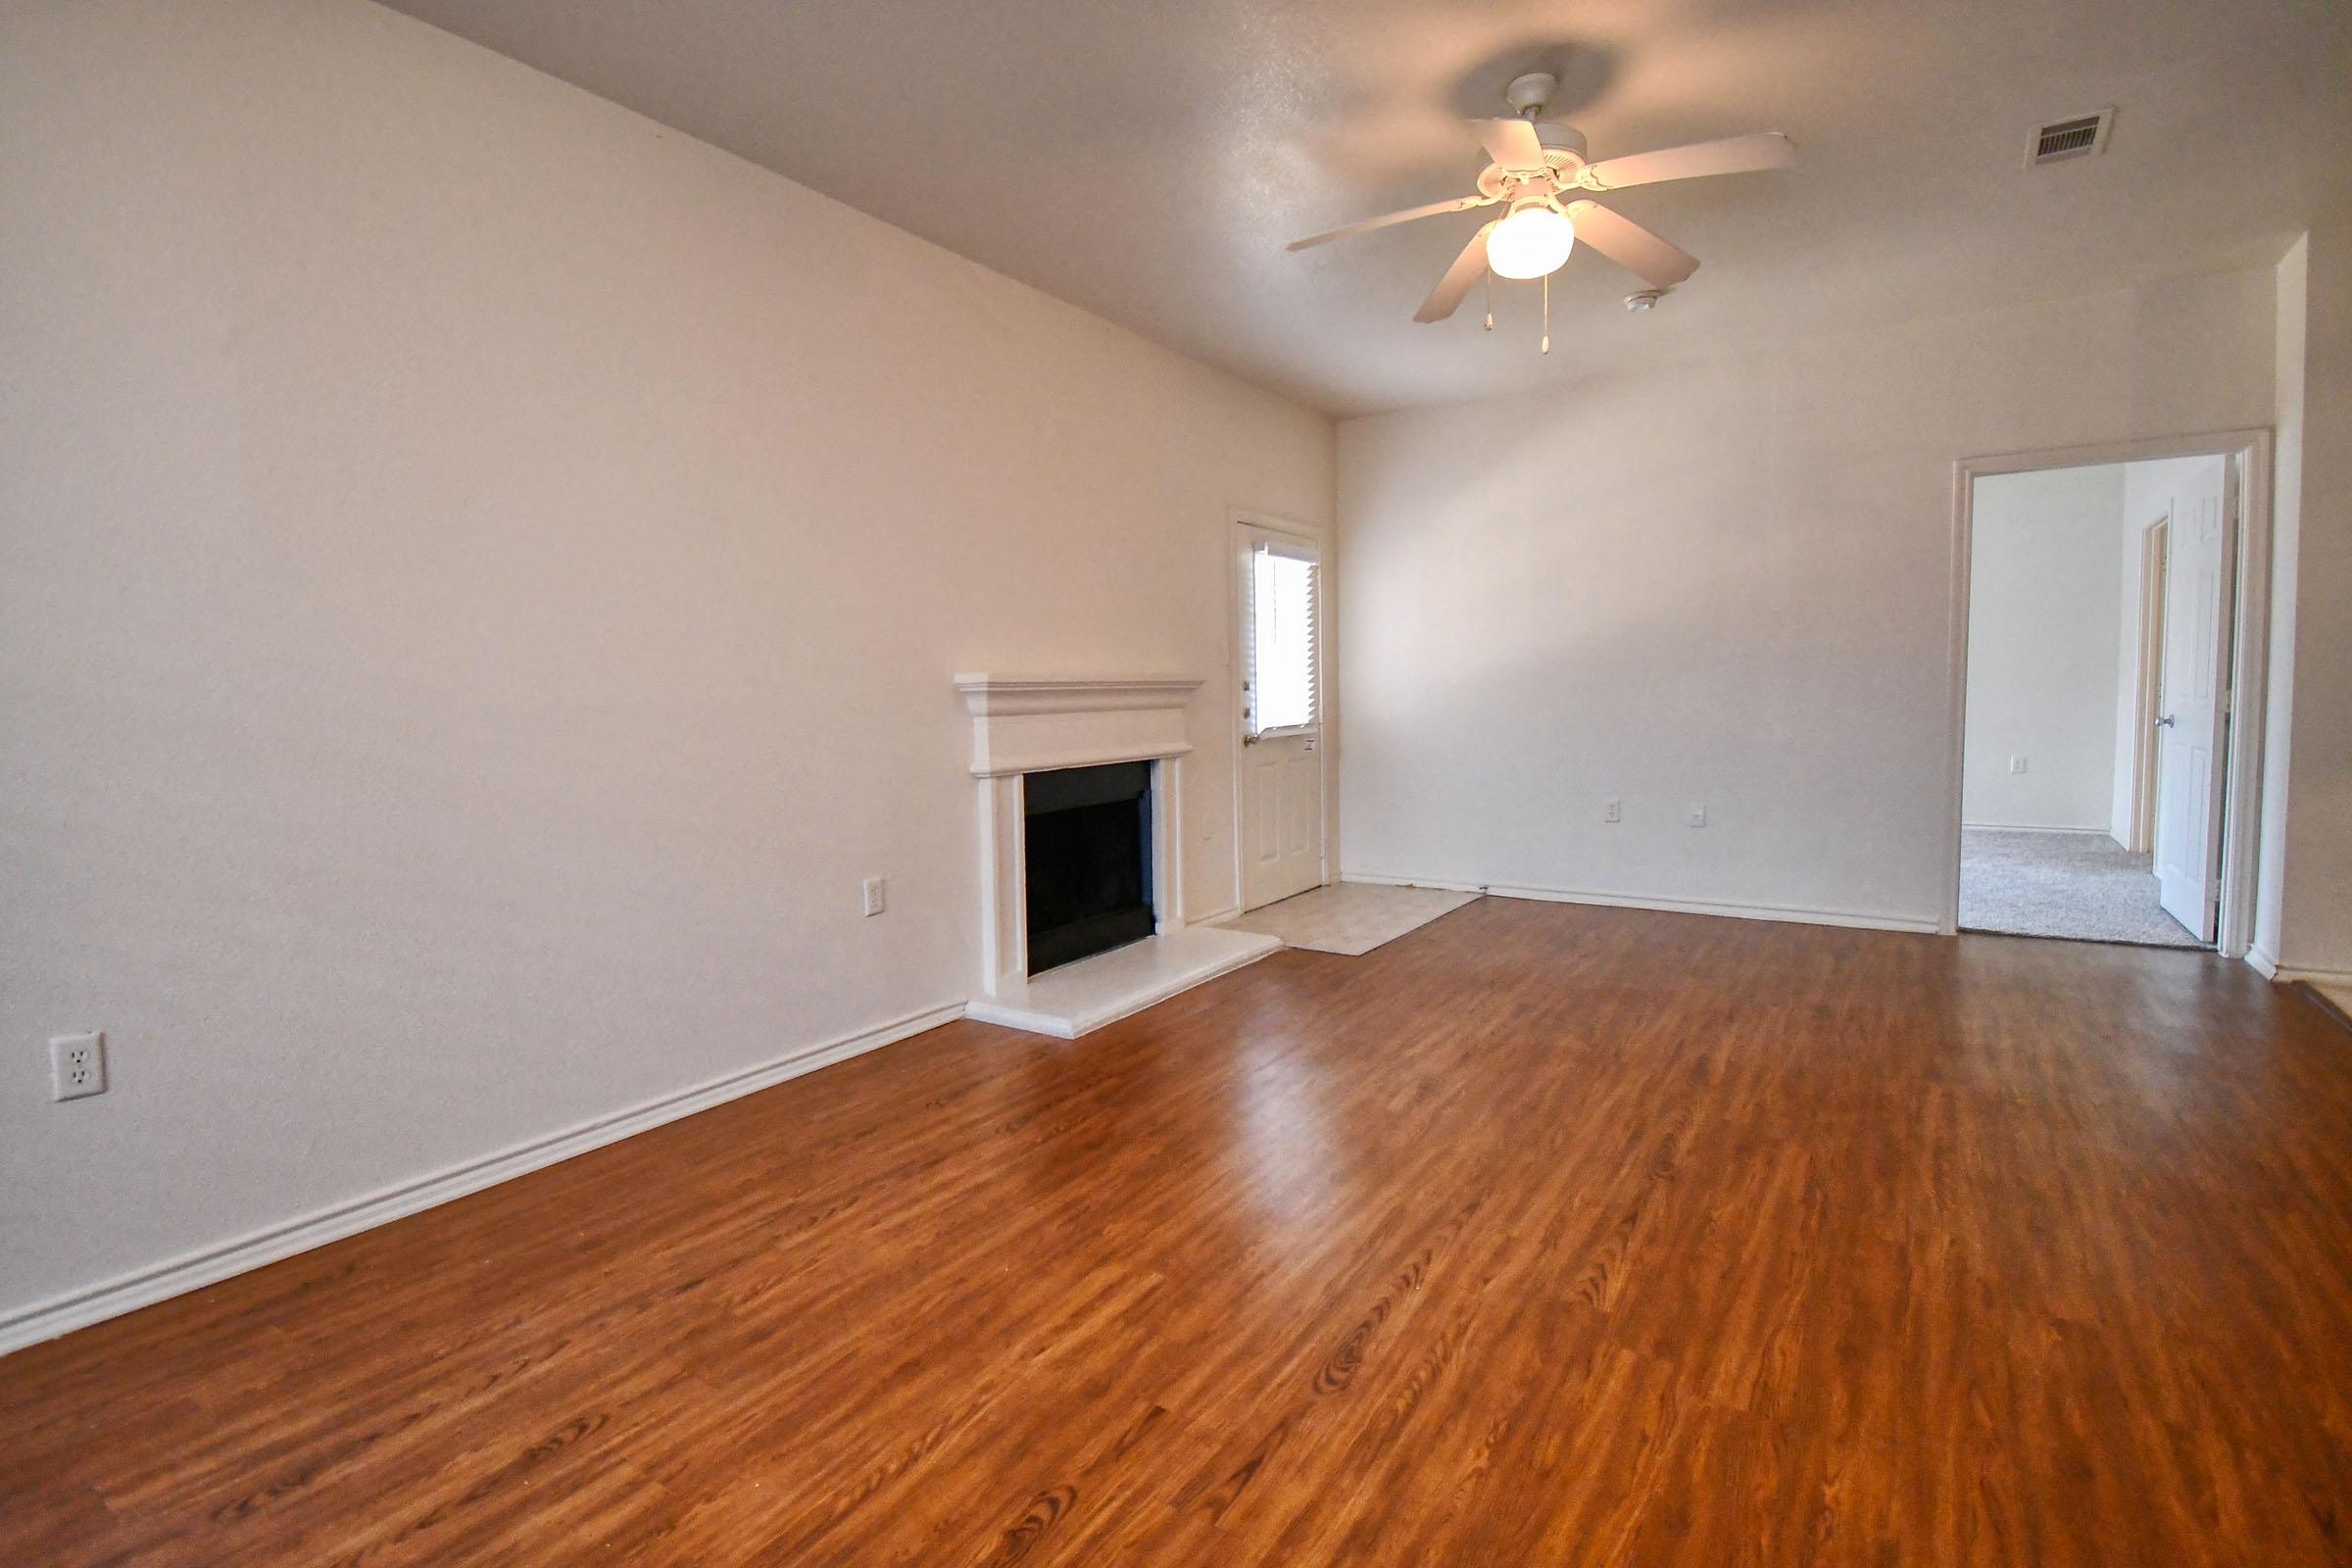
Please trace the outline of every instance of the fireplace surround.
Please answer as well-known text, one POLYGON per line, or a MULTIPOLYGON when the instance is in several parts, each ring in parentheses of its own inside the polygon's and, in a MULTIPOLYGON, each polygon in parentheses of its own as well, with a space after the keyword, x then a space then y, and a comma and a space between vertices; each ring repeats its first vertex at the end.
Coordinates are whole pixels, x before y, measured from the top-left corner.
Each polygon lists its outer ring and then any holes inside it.
POLYGON ((978 787, 981 975, 968 1011, 973 1017, 1071 1037, 1276 950, 1274 939, 1186 923, 1183 907, 1182 811, 1187 760, 1192 752, 1187 710, 1201 681, 1192 676, 1054 677, 962 673, 955 681, 973 723, 969 769, 978 787), (1121 789, 1135 785, 1140 764, 1143 789, 1125 798, 1134 804, 1140 899, 1122 902, 1124 926, 1124 946, 1054 963, 1053 952, 1031 953, 1028 849, 1031 786, 1051 804, 1072 787, 1054 775, 1129 763, 1121 789))

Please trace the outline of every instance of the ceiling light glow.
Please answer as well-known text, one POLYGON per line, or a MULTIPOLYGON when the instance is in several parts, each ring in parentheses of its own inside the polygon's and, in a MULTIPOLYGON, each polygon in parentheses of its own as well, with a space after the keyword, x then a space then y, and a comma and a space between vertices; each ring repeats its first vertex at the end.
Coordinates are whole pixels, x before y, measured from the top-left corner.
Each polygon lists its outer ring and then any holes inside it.
POLYGON ((1488 262, 1495 273, 1506 278, 1531 279, 1550 273, 1566 264, 1575 243, 1575 230, 1570 219, 1556 209, 1539 202, 1516 207, 1493 231, 1488 242, 1488 262))

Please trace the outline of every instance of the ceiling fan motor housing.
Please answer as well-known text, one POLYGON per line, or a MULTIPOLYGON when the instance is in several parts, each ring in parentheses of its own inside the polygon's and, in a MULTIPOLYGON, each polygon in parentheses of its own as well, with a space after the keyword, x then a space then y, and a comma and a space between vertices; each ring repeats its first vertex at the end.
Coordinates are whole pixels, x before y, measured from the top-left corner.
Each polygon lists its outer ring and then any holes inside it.
POLYGON ((1503 99, 1514 113, 1524 118, 1539 118, 1558 88, 1558 79, 1554 74, 1544 72, 1535 72, 1522 74, 1512 79, 1503 90, 1503 99))
POLYGON ((1579 165, 1588 160, 1588 141, 1583 133, 1571 125, 1554 122, 1539 122, 1534 126, 1539 140, 1548 152, 1563 152, 1572 154, 1579 165))
POLYGON ((1575 127, 1560 123, 1537 123, 1533 127, 1545 155, 1547 171, 1528 172, 1506 170, 1498 165, 1489 165, 1478 179, 1478 190, 1487 197, 1507 200, 1522 194, 1562 194, 1576 187, 1578 175, 1587 163, 1585 135, 1575 127))

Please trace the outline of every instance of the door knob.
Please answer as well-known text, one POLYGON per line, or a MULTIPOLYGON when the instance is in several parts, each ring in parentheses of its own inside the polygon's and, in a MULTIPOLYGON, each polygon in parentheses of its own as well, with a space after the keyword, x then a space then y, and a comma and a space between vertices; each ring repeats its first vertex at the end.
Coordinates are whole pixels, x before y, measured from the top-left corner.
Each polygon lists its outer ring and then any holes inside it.
POLYGON ((2155 720, 2155 727, 2170 728, 2175 726, 2176 716, 2168 713, 2155 720))

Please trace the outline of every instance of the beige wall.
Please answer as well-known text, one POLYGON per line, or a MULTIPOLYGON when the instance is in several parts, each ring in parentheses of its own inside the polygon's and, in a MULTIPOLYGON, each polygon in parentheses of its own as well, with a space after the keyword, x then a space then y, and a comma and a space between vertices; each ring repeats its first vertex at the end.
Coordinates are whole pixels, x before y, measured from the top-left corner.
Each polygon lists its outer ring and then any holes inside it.
POLYGON ((2111 465, 1986 476, 1976 481, 1971 519, 1968 665, 1964 743, 1963 821, 1970 825, 2104 831, 2108 823, 2116 770, 2120 622, 2117 547, 2125 507, 2126 467, 2111 465), (2011 772, 2012 760, 2023 760, 2025 771, 2011 772))
POLYGON ((2292 698, 2292 732, 2270 735, 2267 775, 2272 798, 2285 808, 2266 816, 2265 864, 2276 873, 2266 888, 2256 940, 2257 955, 2288 973, 2352 978, 2352 170, 2325 218, 2277 269, 2278 476, 2278 583, 2274 642, 2273 693, 2292 698))
MULTIPOLYGON (((633 115, 387 11, 347 2, 93 3, 0 10, 0 1314, 969 994, 976 970, 975 808, 955 670, 1225 673, 1230 508, 1326 524, 1333 505, 1330 423, 633 115), (42 1040, 80 1027, 107 1031, 115 1081, 102 1099, 50 1105, 42 1040), (859 918, 859 878, 891 878, 890 912, 859 918)), ((1188 909, 1206 914, 1234 903, 1230 732, 1222 702, 1202 700, 1185 819, 1188 909)))
POLYGON ((1343 865, 1359 873, 1921 926, 1937 922, 1948 862, 1949 676, 1953 463, 1961 457, 2268 424, 2274 405, 2274 279, 2269 269, 2216 274, 1575 383, 1554 392, 1348 421, 1340 429, 1345 700, 1343 865), (1622 798, 1624 821, 1603 823, 1602 801, 1622 798), (1701 802, 1708 825, 1687 826, 1687 807, 1701 802))

